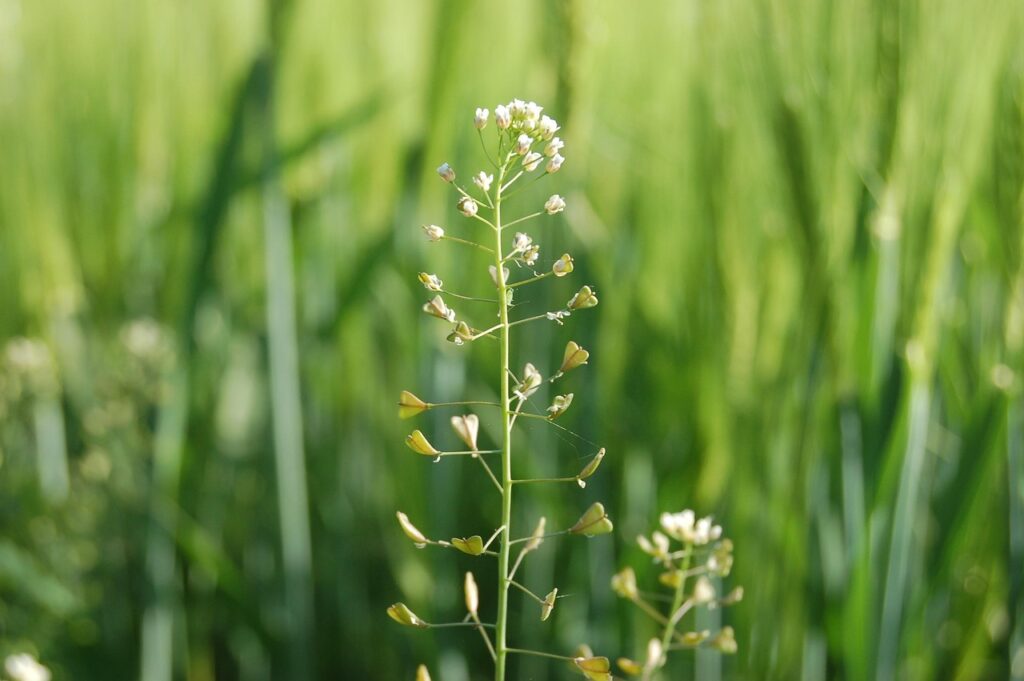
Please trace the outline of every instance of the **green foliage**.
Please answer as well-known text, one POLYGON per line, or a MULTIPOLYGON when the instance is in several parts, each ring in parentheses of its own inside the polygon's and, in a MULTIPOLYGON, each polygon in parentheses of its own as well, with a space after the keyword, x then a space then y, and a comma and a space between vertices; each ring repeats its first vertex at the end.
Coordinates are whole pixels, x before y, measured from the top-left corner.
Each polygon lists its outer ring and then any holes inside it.
MULTIPOLYGON (((400 599, 432 621, 461 616, 458 575, 478 559, 453 551, 411 551, 392 515, 399 507, 426 530, 457 527, 495 494, 471 466, 429 466, 400 445, 409 428, 394 417, 394 395, 411 384, 437 386, 436 400, 487 394, 488 360, 440 342, 435 319, 413 317, 428 246, 414 226, 457 213, 431 173, 440 156, 459 168, 478 165, 479 146, 463 135, 465 112, 516 93, 547 103, 564 123, 572 156, 559 173, 568 207, 545 253, 574 250, 576 272, 520 299, 532 311, 560 308, 586 281, 601 295, 600 315, 573 314, 565 327, 592 354, 586 371, 568 373, 577 401, 556 423, 606 445, 609 455, 583 493, 615 510, 616 541, 566 542, 524 564, 525 578, 561 587, 552 623, 590 622, 589 642, 600 651, 641 652, 653 630, 606 589, 617 565, 634 565, 641 585, 657 578, 631 541, 664 509, 699 508, 729 528, 738 550, 732 577, 747 588, 744 602, 723 616, 740 647, 737 656, 669 660, 671 679, 1004 679, 1024 661, 1024 420, 1020 389, 1024 330, 1024 19, 1020 3, 898 0, 620 3, 612 0, 504 3, 303 0, 274 17, 264 2, 1 1, 0 10, 0 310, 0 653, 31 651, 60 678, 138 678, 145 618, 158 645, 145 678, 296 678, 286 574, 306 574, 313 595, 308 674, 317 678, 404 679, 424 660, 438 681, 458 681, 487 663, 486 648, 465 645, 466 631, 408 632, 384 617, 381 606, 400 599), (286 562, 273 439, 267 319, 266 197, 275 190, 286 203, 294 248, 296 357, 309 502, 292 508, 307 515, 312 562, 286 562), (56 389, 26 388, 6 362, 11 340, 39 338, 56 366, 56 389), (155 330, 156 346, 128 345, 133 322, 155 330), (266 184, 268 145, 281 168, 279 188, 266 184)), ((581 469, 594 451, 539 421, 522 442, 536 452, 525 475, 556 478, 574 454, 581 469)), ((523 484, 521 528, 543 514, 553 528, 569 527, 579 514, 523 484)), ((489 258, 466 250, 430 262, 462 289, 489 258)), ((524 338, 512 367, 547 353, 551 370, 564 358, 546 324, 524 338)), ((579 672, 523 657, 516 678, 552 679, 579 672)), ((526 647, 547 647, 530 603, 519 612, 526 647)), ((448 424, 421 414, 425 432, 442 433, 448 424)), ((480 578, 482 619, 494 586, 480 578)), ((527 191, 513 199, 534 206, 547 196, 527 191)), ((466 532, 498 524, 481 516, 466 532)), ((580 631, 558 642, 571 650, 580 631)), ((467 294, 487 297, 489 282, 467 294)))

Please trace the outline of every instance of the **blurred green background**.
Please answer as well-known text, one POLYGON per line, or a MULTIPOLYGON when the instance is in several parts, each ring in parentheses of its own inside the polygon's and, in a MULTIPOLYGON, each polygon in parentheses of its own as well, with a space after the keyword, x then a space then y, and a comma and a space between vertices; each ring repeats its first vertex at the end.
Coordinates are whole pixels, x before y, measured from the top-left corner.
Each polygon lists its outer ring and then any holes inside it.
MULTIPOLYGON (((1024 409, 1021 396, 1024 292, 1024 6, 1018 1, 812 0, 615 2, 611 0, 448 1, 0 0, 0 653, 32 651, 62 679, 410 679, 420 661, 441 681, 487 679, 487 654, 473 632, 411 632, 385 618, 385 606, 402 599, 428 620, 462 617, 461 572, 475 569, 488 614, 494 607, 489 568, 468 557, 413 549, 393 520, 398 507, 432 536, 488 534, 500 514, 480 469, 452 459, 433 466, 401 444, 413 426, 447 443, 447 412, 400 423, 394 404, 403 387, 431 400, 494 397, 494 348, 446 344, 447 327, 418 311, 426 296, 415 273, 436 272, 457 291, 487 291, 486 258, 422 238, 425 221, 472 234, 433 168, 448 160, 465 179, 485 164, 471 125, 473 110, 519 97, 536 100, 564 126, 565 168, 515 200, 523 214, 557 191, 567 197, 568 211, 532 229, 545 261, 568 249, 578 260, 574 276, 530 289, 531 306, 561 305, 582 282, 596 285, 602 305, 560 327, 541 325, 515 338, 514 366, 530 360, 550 374, 570 336, 592 351, 591 365, 565 378, 577 401, 562 422, 610 452, 588 489, 529 490, 516 505, 519 535, 543 512, 552 528, 570 524, 590 500, 604 500, 618 526, 613 538, 548 543, 529 560, 524 581, 569 595, 542 627, 533 604, 513 597, 513 641, 566 654, 585 640, 600 654, 638 656, 651 628, 607 589, 613 571, 629 562, 649 584, 656 576, 631 539, 652 527, 661 509, 713 513, 737 546, 731 584, 744 584, 747 600, 717 617, 736 628, 738 655, 681 655, 670 669, 670 679, 1024 679, 1024 409)), ((550 429, 523 428, 522 467, 541 474, 572 473, 593 449, 550 429)), ((556 663, 515 659, 513 679, 570 678, 556 663)))

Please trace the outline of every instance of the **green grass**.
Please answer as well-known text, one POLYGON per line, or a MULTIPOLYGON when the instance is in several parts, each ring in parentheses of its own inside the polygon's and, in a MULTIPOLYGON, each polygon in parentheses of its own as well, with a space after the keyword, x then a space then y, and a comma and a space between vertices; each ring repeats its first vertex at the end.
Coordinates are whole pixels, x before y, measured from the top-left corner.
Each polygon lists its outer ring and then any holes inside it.
MULTIPOLYGON (((560 182, 570 207, 541 240, 544 255, 573 250, 580 265, 571 282, 531 295, 530 307, 563 302, 584 281, 598 288, 602 314, 569 319, 570 335, 594 353, 565 424, 610 452, 585 496, 605 501, 617 524, 616 542, 548 543, 524 574, 575 596, 561 600, 551 630, 530 629, 534 609, 510 613, 527 646, 570 652, 583 637, 604 655, 631 654, 654 632, 606 588, 618 564, 644 564, 631 539, 665 509, 714 513, 737 545, 733 581, 746 587, 746 600, 722 615, 737 631, 738 656, 700 660, 702 679, 1003 679, 1024 669, 1024 495, 1021 447, 1024 313, 1024 12, 1019 4, 900 0, 616 3, 609 0, 517 3, 297 1, 277 15, 258 0, 123 3, 2 0, 0 8, 0 339, 43 338, 59 368, 58 401, 5 363, 0 375, 0 652, 35 649, 60 678, 135 678, 141 673, 145 613, 159 613, 150 678, 332 678, 411 679, 420 661, 441 681, 486 678, 487 652, 465 631, 409 636, 383 614, 400 599, 429 620, 461 615, 461 557, 410 552, 392 516, 396 506, 448 533, 485 507, 489 491, 475 467, 425 465, 407 452, 393 403, 402 387, 436 385, 435 399, 493 398, 486 353, 444 347, 438 327, 415 313, 424 295, 413 274, 428 262, 419 224, 457 213, 432 169, 444 160, 469 173, 485 163, 469 131, 473 110, 518 96, 545 102, 570 134, 560 182), (141 317, 159 320, 174 359, 125 351, 120 330, 141 317), (279 468, 304 451, 308 505, 292 493, 279 468), (265 89, 267 45, 274 46, 273 89, 265 89), (992 376, 1000 363, 1014 372, 1006 390, 992 376), (281 296, 280 275, 290 268, 295 296, 281 296), (312 619, 302 614, 306 579, 312 584, 312 619), (280 181, 267 179, 268 158, 280 159, 280 181), (303 563, 303 522, 311 537, 308 573, 303 563), (295 636, 307 639, 308 660, 296 660, 295 636), (266 233, 292 247, 267 251, 266 233), (65 459, 70 493, 60 501, 65 459)), ((553 475, 590 453, 538 428, 527 439, 552 456, 529 462, 523 474, 553 475)), ((436 252, 430 270, 467 288, 486 256, 436 252)), ((526 494, 518 525, 543 512, 558 527, 574 510, 526 494)), ((511 678, 557 679, 572 672, 539 660, 517 660, 511 678)), ((546 327, 520 341, 513 367, 555 346, 546 327)), ((692 678, 698 663, 675 661, 671 678, 692 678)), ((516 200, 543 201, 542 188, 516 200)))

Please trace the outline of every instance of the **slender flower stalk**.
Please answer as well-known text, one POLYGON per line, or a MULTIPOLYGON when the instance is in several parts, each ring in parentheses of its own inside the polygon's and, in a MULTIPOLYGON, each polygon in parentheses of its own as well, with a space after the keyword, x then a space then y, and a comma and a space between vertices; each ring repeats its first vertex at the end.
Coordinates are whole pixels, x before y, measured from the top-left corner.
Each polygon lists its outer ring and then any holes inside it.
MULTIPOLYGON (((429 242, 468 245, 489 255, 488 273, 496 293, 494 300, 450 294, 439 275, 420 271, 418 279, 433 297, 422 307, 427 314, 454 326, 447 339, 460 347, 486 337, 499 342, 498 401, 470 400, 430 403, 405 390, 399 400, 399 417, 411 418, 433 408, 471 406, 498 407, 501 421, 501 447, 479 448, 480 418, 474 413, 451 415, 452 428, 468 449, 451 451, 435 447, 423 432, 415 429, 405 440, 411 450, 435 462, 455 456, 475 458, 501 498, 500 525, 485 542, 480 534, 435 541, 415 527, 404 513, 396 514, 402 531, 417 548, 438 547, 459 551, 470 556, 490 556, 497 559, 497 612, 492 635, 478 617, 479 595, 473 573, 465 574, 466 620, 448 625, 429 624, 399 602, 387 611, 394 621, 413 627, 461 626, 477 629, 494 663, 494 680, 505 681, 509 653, 520 653, 572 662, 584 677, 598 681, 611 680, 608 658, 585 655, 568 656, 511 647, 509 621, 511 588, 540 605, 540 621, 547 621, 557 604, 558 588, 537 591, 513 578, 524 559, 548 538, 576 536, 591 537, 612 532, 612 523, 601 503, 592 503, 569 529, 546 534, 543 517, 530 536, 512 540, 513 490, 516 484, 570 482, 583 489, 605 455, 603 447, 576 475, 547 478, 513 478, 514 426, 519 415, 542 419, 562 431, 572 432, 552 421, 567 411, 573 400, 573 392, 550 396, 546 415, 523 412, 528 400, 548 383, 534 364, 527 362, 519 378, 512 370, 512 330, 530 323, 554 322, 560 325, 575 311, 596 306, 598 298, 590 286, 583 286, 561 309, 512 320, 513 297, 520 287, 553 277, 560 278, 573 272, 572 256, 563 253, 541 273, 532 270, 541 257, 541 246, 526 232, 513 232, 508 228, 564 211, 566 201, 556 193, 529 213, 510 220, 503 214, 509 197, 558 169, 564 160, 557 152, 565 145, 552 135, 560 126, 535 103, 516 100, 493 108, 497 145, 493 156, 482 134, 490 118, 488 109, 478 108, 472 120, 494 172, 480 171, 470 176, 482 199, 471 195, 456 182, 456 170, 446 163, 438 168, 438 175, 457 192, 457 210, 477 229, 491 230, 485 238, 455 236, 438 224, 422 227, 429 242), (441 293, 455 298, 495 304, 498 323, 479 330, 445 303, 441 293), (500 466, 492 468, 483 455, 500 455, 500 466), (533 173, 531 180, 512 188, 525 173, 533 173), (529 276, 513 275, 525 267, 529 276), (511 553, 519 550, 513 565, 511 553), (545 171, 535 173, 545 163, 545 171)), ((586 363, 589 353, 570 340, 550 381, 586 363)))

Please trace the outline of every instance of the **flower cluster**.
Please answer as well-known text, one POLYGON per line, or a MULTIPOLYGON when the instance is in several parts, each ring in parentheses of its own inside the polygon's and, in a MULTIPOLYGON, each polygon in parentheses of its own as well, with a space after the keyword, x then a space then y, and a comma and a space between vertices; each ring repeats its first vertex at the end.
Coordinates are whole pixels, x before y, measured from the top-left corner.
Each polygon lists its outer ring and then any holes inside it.
POLYGON ((697 607, 715 608, 734 604, 742 599, 743 587, 737 587, 725 595, 719 595, 712 578, 728 577, 733 564, 732 541, 722 537, 722 528, 709 517, 698 518, 691 509, 675 513, 663 513, 660 518, 660 530, 636 537, 640 549, 651 557, 663 570, 658 579, 659 583, 672 591, 671 608, 664 614, 648 601, 637 585, 636 572, 628 566, 613 577, 611 585, 614 592, 638 607, 661 627, 661 636, 650 641, 643 661, 621 658, 617 662, 624 673, 648 679, 667 663, 667 655, 670 651, 702 647, 715 649, 723 653, 736 653, 737 646, 732 628, 727 626, 714 634, 707 630, 683 632, 676 631, 686 614, 697 607), (695 578, 691 587, 687 589, 689 578, 695 578))

